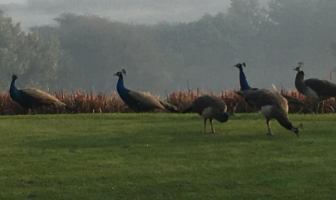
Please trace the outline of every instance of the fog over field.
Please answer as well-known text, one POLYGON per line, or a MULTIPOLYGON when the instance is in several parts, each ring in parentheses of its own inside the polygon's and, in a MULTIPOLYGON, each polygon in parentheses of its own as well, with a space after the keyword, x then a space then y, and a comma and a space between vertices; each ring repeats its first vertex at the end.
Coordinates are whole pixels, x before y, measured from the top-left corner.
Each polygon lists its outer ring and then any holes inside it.
MULTIPOLYGON (((13 18, 13 24, 20 22, 20 27, 26 36, 0 31, 0 40, 27 41, 22 44, 15 42, 14 46, 6 42, 0 44, 0 48, 7 51, 0 51, 2 73, 0 83, 1 90, 7 90, 12 72, 19 74, 18 87, 37 87, 45 90, 49 87, 53 90, 75 90, 79 89, 99 91, 107 94, 115 90, 117 78, 113 74, 124 67, 128 73, 125 80, 126 86, 133 89, 141 89, 158 94, 187 89, 187 82, 191 89, 201 88, 217 92, 223 89, 239 89, 238 70, 232 66, 239 62, 247 62, 245 72, 251 86, 270 88, 272 83, 285 89, 294 89, 295 68, 299 61, 305 62, 304 69, 307 78, 314 77, 329 80, 331 71, 335 67, 336 51, 336 27, 335 20, 336 1, 332 0, 214 0, 144 0, 140 1, 128 0, 0 0, 0 8, 4 13, 0 19, 2 21, 9 17, 13 18), (20 47, 26 44, 25 52, 20 47), (38 42, 39 48, 32 48, 38 42), (5 37, 6 33, 12 36, 5 37)), ((5 29, 12 30, 9 24, 5 29)))
MULTIPOLYGON (((38 25, 53 24, 52 19, 63 13, 92 14, 108 18, 114 21, 119 21, 129 23, 135 23, 152 24, 164 21, 169 22, 188 22, 195 21, 202 17, 205 13, 213 15, 219 12, 226 12, 226 11, 230 5, 230 0, 173 0, 169 1, 155 0, 144 0, 140 1, 128 0, 97 0, 95 1, 89 0, 10 0, 1 0, 2 7, 6 12, 12 16, 14 20, 22 22, 22 27, 27 28, 38 25)), ((262 0, 262 4, 266 5, 266 0, 262 0)))

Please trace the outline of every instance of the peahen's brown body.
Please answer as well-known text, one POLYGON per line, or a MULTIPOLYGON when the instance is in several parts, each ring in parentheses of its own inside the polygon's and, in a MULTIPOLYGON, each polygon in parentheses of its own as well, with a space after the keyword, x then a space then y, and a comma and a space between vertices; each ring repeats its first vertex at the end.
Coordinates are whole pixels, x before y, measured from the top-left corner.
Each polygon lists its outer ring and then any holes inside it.
POLYGON ((271 119, 276 119, 279 123, 283 127, 294 132, 299 137, 299 132, 297 128, 292 125, 288 118, 288 103, 286 99, 280 94, 276 91, 272 91, 265 89, 251 89, 243 91, 236 92, 241 96, 242 96, 247 103, 257 109, 263 114, 266 119, 266 121, 268 128, 268 135, 273 135, 269 123, 271 119))
MULTIPOLYGON (((299 61, 299 66, 294 69, 297 72, 295 80, 295 86, 300 93, 304 95, 311 101, 315 103, 317 103, 317 112, 319 107, 319 102, 335 97, 336 97, 336 84, 332 82, 326 80, 322 80, 315 78, 308 79, 304 80, 304 75, 305 75, 302 69, 303 63, 299 61)), ((323 109, 322 107, 322 111, 323 113, 323 109)))
POLYGON ((220 122, 224 122, 228 121, 229 117, 229 116, 233 114, 233 112, 226 112, 227 108, 225 102, 221 99, 217 97, 208 95, 204 95, 204 96, 199 97, 194 100, 190 104, 183 112, 183 113, 187 113, 191 112, 192 113, 197 113, 203 117, 204 121, 204 133, 206 133, 206 121, 209 119, 211 127, 213 134, 215 131, 212 122, 213 118, 220 122))
POLYGON ((322 80, 314 78, 304 80, 304 73, 302 69, 301 68, 303 64, 304 63, 300 62, 298 68, 297 66, 294 70, 298 71, 295 80, 295 85, 298 91, 304 95, 310 100, 314 102, 324 101, 325 100, 334 97, 336 97, 336 84, 332 82, 326 80, 322 80))

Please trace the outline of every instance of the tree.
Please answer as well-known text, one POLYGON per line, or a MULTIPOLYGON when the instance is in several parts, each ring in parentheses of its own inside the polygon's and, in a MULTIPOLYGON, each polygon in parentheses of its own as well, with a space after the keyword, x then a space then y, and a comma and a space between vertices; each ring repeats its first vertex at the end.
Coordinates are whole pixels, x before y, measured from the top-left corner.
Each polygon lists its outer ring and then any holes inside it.
POLYGON ((18 74, 20 77, 20 84, 33 87, 43 87, 45 88, 51 84, 55 84, 55 75, 59 67, 59 61, 61 57, 58 40, 55 38, 47 42, 40 39, 38 31, 26 34, 25 32, 21 31, 20 24, 13 24, 12 19, 8 17, 1 10, 0 15, 0 68, 4 77, 0 81, 1 89, 8 89, 12 73, 18 74))
POLYGON ((146 35, 146 26, 139 26, 116 22, 112 22, 104 18, 91 15, 78 15, 69 13, 63 14, 59 17, 55 19, 58 24, 58 28, 39 27, 38 29, 45 34, 50 35, 55 35, 59 38, 62 50, 68 56, 67 60, 71 63, 72 67, 67 69, 66 78, 65 82, 68 83, 68 88, 76 89, 81 88, 88 90, 94 89, 98 91, 107 92, 115 90, 115 85, 116 79, 112 75, 124 67, 128 73, 128 86, 139 89, 151 87, 154 91, 166 86, 170 82, 161 66, 162 66, 154 42, 146 35), (153 85, 154 80, 158 83, 153 85))
MULTIPOLYGON (((277 46, 277 49, 282 49, 288 53, 288 49, 290 51, 292 56, 295 57, 300 58, 312 63, 317 64, 316 61, 323 60, 327 60, 325 50, 329 48, 331 42, 334 38, 334 34, 336 31, 336 24, 332 21, 336 18, 336 14, 334 11, 336 8, 336 2, 332 0, 298 0, 294 1, 280 0, 272 0, 269 4, 269 18, 273 23, 268 30, 273 30, 271 34, 273 43, 271 46, 277 46)), ((280 60, 288 60, 287 55, 279 52, 274 52, 273 59, 279 58, 280 60)))

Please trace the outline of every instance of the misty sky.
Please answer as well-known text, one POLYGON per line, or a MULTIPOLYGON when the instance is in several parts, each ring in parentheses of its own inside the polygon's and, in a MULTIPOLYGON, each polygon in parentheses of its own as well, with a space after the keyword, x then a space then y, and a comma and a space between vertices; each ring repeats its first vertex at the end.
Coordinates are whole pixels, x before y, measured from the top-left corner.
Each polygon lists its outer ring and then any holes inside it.
POLYGON ((28 1, 26 0, 0 0, 0 3, 6 4, 15 3, 24 3, 28 1))
MULTIPOLYGON (((88 0, 0 0, 0 9, 2 9, 13 18, 14 22, 21 22, 22 29, 26 29, 32 26, 36 26, 50 24, 54 24, 53 19, 63 13, 69 12, 81 14, 93 14, 106 17, 113 21, 119 21, 131 23, 139 23, 152 24, 165 21, 168 22, 188 22, 197 20, 202 17, 205 13, 213 15, 219 12, 225 12, 230 5, 230 0, 154 0, 143 0, 139 1, 129 0, 94 0, 96 1, 88 0)), ((266 0, 262 0, 264 3, 266 0)))

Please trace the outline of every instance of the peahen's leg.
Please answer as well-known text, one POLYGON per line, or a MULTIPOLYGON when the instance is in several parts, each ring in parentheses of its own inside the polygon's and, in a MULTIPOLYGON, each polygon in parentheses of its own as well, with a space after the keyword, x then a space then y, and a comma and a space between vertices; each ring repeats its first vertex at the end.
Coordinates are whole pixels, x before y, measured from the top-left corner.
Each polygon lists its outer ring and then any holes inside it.
POLYGON ((211 129, 212 129, 212 133, 215 133, 215 130, 213 126, 212 119, 208 120, 210 121, 211 129))
POLYGON ((268 119, 266 119, 266 123, 268 127, 268 131, 267 135, 272 136, 273 136, 273 134, 270 127, 270 120, 268 119))
POLYGON ((208 120, 210 121, 211 128, 211 132, 214 133, 215 133, 215 128, 214 128, 212 123, 212 119, 208 120))
POLYGON ((316 114, 320 113, 318 112, 319 106, 319 102, 317 103, 316 114))
POLYGON ((204 133, 206 133, 206 124, 207 118, 204 118, 204 133))

